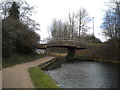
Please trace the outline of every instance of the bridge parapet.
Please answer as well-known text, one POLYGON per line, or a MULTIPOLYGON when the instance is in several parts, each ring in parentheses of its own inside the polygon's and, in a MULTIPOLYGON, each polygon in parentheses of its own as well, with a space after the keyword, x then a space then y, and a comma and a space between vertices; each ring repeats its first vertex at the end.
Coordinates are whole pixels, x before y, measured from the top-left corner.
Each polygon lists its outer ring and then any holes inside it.
POLYGON ((71 38, 73 39, 66 39, 64 38, 62 39, 50 40, 52 41, 48 43, 51 44, 75 44, 73 45, 80 44, 87 44, 89 43, 84 40, 82 40, 71 38))
POLYGON ((62 39, 50 40, 52 41, 46 44, 41 44, 37 47, 43 49, 44 49, 52 47, 59 47, 72 48, 87 48, 87 44, 91 44, 88 42, 83 41, 85 40, 71 39, 64 39, 66 38, 62 39))

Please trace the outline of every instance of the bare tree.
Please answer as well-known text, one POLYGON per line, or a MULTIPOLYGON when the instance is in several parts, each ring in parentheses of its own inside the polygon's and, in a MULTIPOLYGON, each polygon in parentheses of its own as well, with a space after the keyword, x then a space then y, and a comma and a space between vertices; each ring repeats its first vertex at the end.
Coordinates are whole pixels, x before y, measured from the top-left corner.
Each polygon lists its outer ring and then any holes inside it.
POLYGON ((50 27, 51 37, 52 35, 53 40, 57 39, 57 23, 56 19, 54 19, 51 26, 50 27))
MULTIPOLYGON (((112 40, 110 41, 114 41, 112 43, 116 45, 116 51, 118 51, 118 56, 119 58, 120 50, 120 1, 118 0, 110 0, 109 4, 108 2, 107 4, 109 8, 108 12, 107 10, 106 12, 102 26, 103 29, 105 33, 103 33, 107 36, 105 37, 108 37, 112 40)), ((113 47, 112 45, 111 47, 113 47)))
POLYGON ((120 1, 116 0, 112 0, 108 3, 110 4, 106 4, 109 6, 109 10, 107 11, 105 15, 103 25, 102 23, 102 28, 105 30, 107 30, 107 36, 111 38, 119 38, 120 36, 120 1))
POLYGON ((69 38, 75 38, 79 35, 77 35, 77 30, 76 25, 77 27, 76 22, 76 17, 75 19, 76 14, 74 13, 69 13, 68 20, 68 28, 69 34, 69 38))
POLYGON ((8 13, 12 3, 10 2, 4 2, 6 1, 0 3, 2 11, 1 13, 2 15, 2 19, 6 19, 4 18, 8 17, 9 14, 8 13))
POLYGON ((63 33, 63 37, 67 39, 69 38, 68 26, 65 22, 63 29, 64 29, 63 33))
POLYGON ((77 14, 76 13, 76 17, 78 24, 78 30, 79 34, 78 34, 80 38, 81 32, 84 33, 87 31, 88 27, 87 25, 90 20, 90 17, 88 17, 88 14, 86 9, 84 8, 80 8, 77 14))
MULTIPOLYGON (((69 34, 69 38, 72 38, 73 36, 73 29, 74 27, 72 26, 75 26, 71 24, 74 24, 72 19, 75 19, 71 16, 70 12, 68 18, 68 22, 69 34)), ((73 13, 73 15, 74 15, 74 14, 73 13)))
POLYGON ((74 33, 70 31, 72 26, 70 28, 70 24, 67 22, 62 22, 64 21, 54 19, 51 26, 50 25, 50 30, 52 37, 53 40, 56 41, 70 38, 73 34, 74 33))
POLYGON ((67 22, 62 22, 64 21, 54 19, 54 21, 53 21, 51 26, 50 29, 53 40, 58 40, 59 38, 59 40, 63 38, 67 39, 70 38, 78 38, 78 27, 79 29, 79 37, 82 30, 82 34, 85 34, 88 28, 88 27, 87 25, 90 20, 89 16, 88 18, 88 14, 86 10, 87 9, 80 9, 78 13, 77 14, 75 13, 70 13, 68 14, 68 18, 67 22))
POLYGON ((102 26, 103 29, 107 31, 106 34, 107 36, 111 38, 115 36, 115 19, 111 13, 110 12, 109 10, 108 12, 106 12, 103 25, 102 26))

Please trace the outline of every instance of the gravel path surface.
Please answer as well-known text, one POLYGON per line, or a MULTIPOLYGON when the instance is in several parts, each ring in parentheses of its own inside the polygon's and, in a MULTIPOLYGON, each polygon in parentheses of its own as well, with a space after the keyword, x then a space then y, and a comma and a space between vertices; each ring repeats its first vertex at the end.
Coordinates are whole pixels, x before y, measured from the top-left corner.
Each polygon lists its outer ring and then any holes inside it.
POLYGON ((55 57, 47 57, 49 56, 42 58, 41 59, 37 59, 37 60, 21 64, 13 66, 13 67, 6 68, 2 70, 2 88, 34 88, 34 87, 31 81, 29 76, 28 69, 31 67, 37 66, 54 58, 55 57))

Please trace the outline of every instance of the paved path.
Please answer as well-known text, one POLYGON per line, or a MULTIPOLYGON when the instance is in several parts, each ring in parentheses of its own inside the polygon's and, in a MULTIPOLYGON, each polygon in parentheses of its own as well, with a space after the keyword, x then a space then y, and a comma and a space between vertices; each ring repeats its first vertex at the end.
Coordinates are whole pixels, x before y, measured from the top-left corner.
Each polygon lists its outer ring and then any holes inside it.
POLYGON ((6 68, 2 70, 2 88, 34 88, 34 87, 31 81, 29 76, 28 69, 31 67, 37 66, 54 58, 55 57, 43 57, 45 58, 37 59, 37 60, 26 63, 21 64, 13 66, 13 67, 6 68))

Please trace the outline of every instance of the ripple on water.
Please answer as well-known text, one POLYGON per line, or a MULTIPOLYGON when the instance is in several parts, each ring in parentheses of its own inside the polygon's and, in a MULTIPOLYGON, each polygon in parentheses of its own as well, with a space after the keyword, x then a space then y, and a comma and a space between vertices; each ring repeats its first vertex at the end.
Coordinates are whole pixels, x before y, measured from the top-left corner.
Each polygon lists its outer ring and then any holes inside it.
POLYGON ((107 63, 95 62, 89 61, 91 62, 87 61, 80 61, 82 62, 70 63, 66 63, 62 64, 62 66, 61 67, 51 71, 47 71, 47 72, 49 75, 50 76, 57 82, 61 85, 66 88, 112 88, 110 87, 117 88, 118 86, 118 68, 120 68, 117 64, 107 63))

